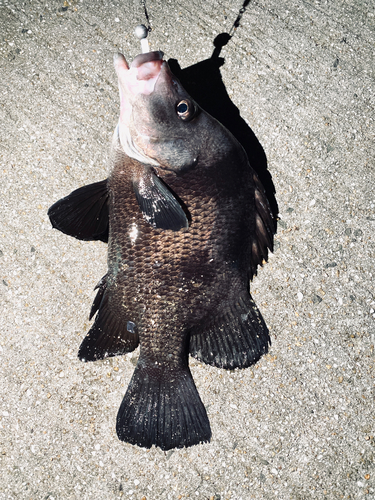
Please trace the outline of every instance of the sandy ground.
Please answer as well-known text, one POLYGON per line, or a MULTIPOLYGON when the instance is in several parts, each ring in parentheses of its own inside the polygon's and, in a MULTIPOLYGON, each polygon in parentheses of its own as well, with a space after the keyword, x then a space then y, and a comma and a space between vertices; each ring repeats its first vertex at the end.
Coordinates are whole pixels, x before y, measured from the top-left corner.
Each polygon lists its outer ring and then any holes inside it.
MULTIPOLYGON (((116 414, 136 362, 137 353, 86 365, 77 359, 77 349, 90 324, 88 318, 96 284, 106 271, 106 245, 99 242, 80 242, 51 229, 47 214, 48 206, 74 189, 107 177, 110 139, 119 113, 117 83, 111 58, 120 49, 131 60, 141 48, 132 31, 144 19, 140 1, 70 0, 0 0, 0 204, 0 357, 0 499, 8 499, 236 499, 375 499, 374 358, 375 329, 374 262, 375 245, 374 104, 375 7, 373 1, 297 0, 250 2, 242 17, 240 26, 219 55, 225 59, 220 71, 228 95, 262 146, 275 187, 280 216, 275 252, 253 282, 251 291, 270 329, 273 344, 269 354, 251 369, 229 372, 191 361, 193 375, 211 421, 213 436, 210 444, 165 453, 157 449, 145 450, 118 441, 115 431, 116 414)), ((183 0, 179 2, 150 0, 147 5, 153 28, 149 43, 186 68, 211 57, 215 36, 229 31, 243 4, 227 0, 183 0)))

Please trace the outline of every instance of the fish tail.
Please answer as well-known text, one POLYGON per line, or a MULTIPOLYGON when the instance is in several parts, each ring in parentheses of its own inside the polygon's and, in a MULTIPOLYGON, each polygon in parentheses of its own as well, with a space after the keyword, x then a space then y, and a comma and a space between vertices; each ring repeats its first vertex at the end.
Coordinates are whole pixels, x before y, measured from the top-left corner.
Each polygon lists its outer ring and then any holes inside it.
POLYGON ((191 332, 189 347, 190 355, 210 365, 225 369, 245 368, 257 362, 263 354, 268 353, 268 347, 271 342, 268 329, 259 311, 250 294, 246 293, 230 306, 224 314, 214 319, 202 324, 191 332))
POLYGON ((209 441, 211 436, 211 429, 204 405, 201 400, 188 367, 173 369, 160 366, 150 366, 139 360, 127 391, 118 412, 116 430, 120 440, 149 449, 153 445, 157 446, 164 450, 186 447, 209 441))

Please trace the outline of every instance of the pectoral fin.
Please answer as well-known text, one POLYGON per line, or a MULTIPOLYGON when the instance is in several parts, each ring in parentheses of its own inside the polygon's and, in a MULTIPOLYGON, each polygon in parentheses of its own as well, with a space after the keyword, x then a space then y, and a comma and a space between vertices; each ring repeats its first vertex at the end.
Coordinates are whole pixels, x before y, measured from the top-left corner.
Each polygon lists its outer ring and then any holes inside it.
POLYGON ((48 213, 52 226, 64 233, 81 240, 100 240, 104 242, 108 242, 109 219, 108 210, 108 201, 107 178, 105 180, 79 188, 55 203, 49 208, 48 213))
POLYGON ((153 172, 148 172, 133 181, 133 185, 135 193, 139 206, 144 217, 153 227, 161 229, 167 229, 175 231, 188 227, 188 222, 187 217, 180 203, 175 196, 163 182, 153 172))

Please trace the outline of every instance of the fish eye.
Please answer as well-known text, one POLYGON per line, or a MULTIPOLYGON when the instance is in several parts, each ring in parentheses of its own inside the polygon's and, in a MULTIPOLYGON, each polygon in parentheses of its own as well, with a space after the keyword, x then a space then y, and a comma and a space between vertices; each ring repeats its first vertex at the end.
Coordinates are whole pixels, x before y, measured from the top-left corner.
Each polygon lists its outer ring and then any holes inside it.
POLYGON ((181 101, 177 106, 177 111, 180 116, 188 111, 188 105, 186 101, 181 101))
POLYGON ((188 121, 194 117, 195 113, 195 108, 193 104, 190 101, 186 100, 180 100, 176 106, 176 110, 177 114, 182 120, 187 121, 188 121))

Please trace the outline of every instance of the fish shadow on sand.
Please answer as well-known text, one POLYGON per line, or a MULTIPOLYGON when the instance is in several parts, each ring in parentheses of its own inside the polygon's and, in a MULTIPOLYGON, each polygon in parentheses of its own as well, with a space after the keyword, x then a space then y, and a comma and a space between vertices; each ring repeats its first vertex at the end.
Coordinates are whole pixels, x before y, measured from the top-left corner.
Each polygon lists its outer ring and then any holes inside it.
POLYGON ((214 40, 214 51, 211 57, 186 68, 182 69, 176 59, 169 59, 168 63, 171 70, 180 81, 185 90, 191 95, 202 108, 221 123, 230 131, 243 147, 247 154, 250 164, 260 179, 266 192, 276 225, 278 211, 278 207, 275 195, 275 189, 271 174, 267 168, 267 159, 263 148, 254 133, 241 116, 239 110, 231 100, 228 94, 219 69, 225 64, 224 58, 219 57, 222 47, 227 44, 231 37, 228 33, 221 33, 214 40))

